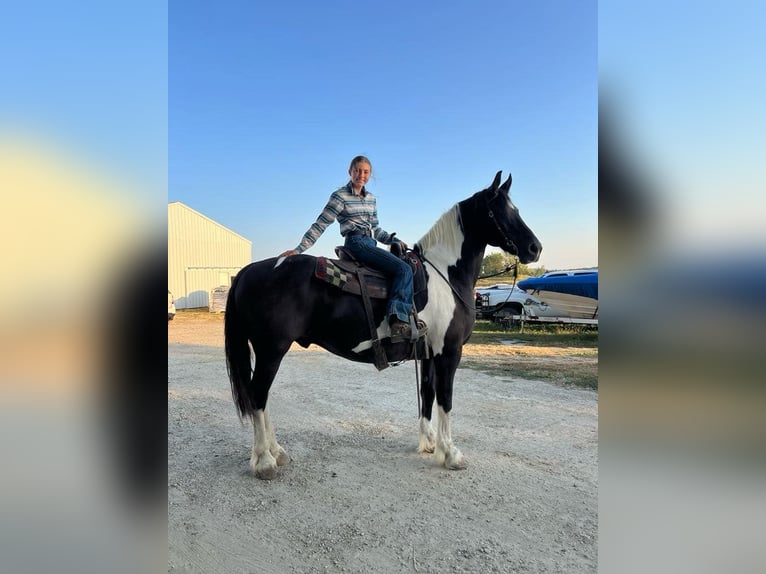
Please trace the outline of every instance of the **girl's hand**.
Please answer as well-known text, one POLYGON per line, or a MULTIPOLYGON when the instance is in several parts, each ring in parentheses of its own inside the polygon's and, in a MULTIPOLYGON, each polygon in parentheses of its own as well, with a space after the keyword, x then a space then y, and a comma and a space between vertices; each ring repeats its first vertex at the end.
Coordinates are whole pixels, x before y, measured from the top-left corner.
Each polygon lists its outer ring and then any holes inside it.
POLYGON ((278 256, 281 257, 287 257, 299 254, 297 250, 291 249, 285 251, 278 256))

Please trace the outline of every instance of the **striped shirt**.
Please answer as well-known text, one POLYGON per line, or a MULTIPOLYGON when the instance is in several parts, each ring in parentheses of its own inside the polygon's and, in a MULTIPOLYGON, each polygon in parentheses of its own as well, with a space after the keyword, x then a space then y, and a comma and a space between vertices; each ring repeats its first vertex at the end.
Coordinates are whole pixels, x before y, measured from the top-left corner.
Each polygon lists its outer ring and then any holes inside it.
POLYGON ((356 196, 352 190, 351 181, 345 186, 340 188, 333 192, 322 212, 304 235, 296 249, 299 254, 309 249, 316 242, 326 229, 330 225, 337 219, 340 226, 341 235, 345 236, 348 232, 356 230, 366 230, 379 242, 385 244, 391 244, 394 236, 379 227, 375 196, 364 187, 360 196, 356 196))

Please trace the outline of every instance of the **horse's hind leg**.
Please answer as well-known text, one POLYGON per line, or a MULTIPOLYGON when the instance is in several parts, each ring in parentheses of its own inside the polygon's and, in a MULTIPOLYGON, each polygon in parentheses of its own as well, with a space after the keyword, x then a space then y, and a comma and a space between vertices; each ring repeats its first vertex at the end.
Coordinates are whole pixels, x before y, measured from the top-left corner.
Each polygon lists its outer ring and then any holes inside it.
POLYGON ((277 471, 277 466, 287 463, 289 459, 285 451, 277 442, 266 404, 268 397, 268 393, 284 354, 273 356, 265 356, 265 353, 258 353, 252 379, 253 387, 253 399, 256 409, 252 416, 254 438, 250 464, 251 469, 258 478, 270 480, 276 477, 277 471))
POLYGON ((289 458, 284 448, 277 442, 274 430, 270 418, 268 405, 264 411, 265 426, 268 438, 269 451, 276 460, 278 466, 283 466, 289 462, 289 458))
POLYGON ((254 435, 254 440, 250 462, 250 466, 255 475, 261 479, 271 480, 276 477, 277 471, 277 463, 275 458, 271 453, 269 442, 270 433, 266 423, 265 409, 258 409, 252 416, 254 435))

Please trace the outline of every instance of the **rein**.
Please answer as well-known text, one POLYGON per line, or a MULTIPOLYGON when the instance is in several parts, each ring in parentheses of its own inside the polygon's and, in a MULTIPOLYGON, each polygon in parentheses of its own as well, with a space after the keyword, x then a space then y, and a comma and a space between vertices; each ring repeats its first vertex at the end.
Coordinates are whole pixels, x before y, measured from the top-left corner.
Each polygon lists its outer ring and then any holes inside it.
MULTIPOLYGON (((472 305, 466 302, 462 295, 458 292, 449 280, 438 268, 435 264, 428 259, 425 255, 421 253, 420 257, 424 261, 430 264, 440 277, 445 281, 452 291, 468 310, 471 311, 472 309, 472 305)), ((475 302, 473 305, 475 306, 475 302)))
MULTIPOLYGON (((466 302, 462 296, 454 287, 447 277, 440 271, 436 265, 427 258, 418 244, 415 244, 415 250, 423 261, 430 264, 437 273, 447 284, 456 296, 463 304, 469 312, 475 307, 475 303, 472 305, 466 302)), ((456 206, 457 208, 457 214, 458 224, 463 230, 462 215, 459 202, 456 206)))
POLYGON ((518 270, 517 266, 514 270, 514 278, 511 289, 510 289, 505 301, 498 306, 498 308, 499 308, 505 305, 508 301, 513 293, 513 292, 515 288, 518 275, 518 270))
POLYGON ((518 274, 518 270, 517 263, 509 265, 503 270, 499 272, 487 275, 477 277, 477 280, 482 279, 489 278, 505 274, 512 269, 514 270, 514 282, 518 274))

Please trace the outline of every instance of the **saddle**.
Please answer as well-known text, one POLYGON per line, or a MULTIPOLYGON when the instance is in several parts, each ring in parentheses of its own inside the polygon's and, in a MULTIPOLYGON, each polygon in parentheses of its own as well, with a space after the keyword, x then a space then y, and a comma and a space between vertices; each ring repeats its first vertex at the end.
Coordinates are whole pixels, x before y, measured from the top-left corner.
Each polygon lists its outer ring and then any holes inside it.
MULTIPOLYGON (((324 257, 317 257, 314 274, 319 279, 327 282, 346 292, 361 296, 364 292, 359 276, 361 275, 368 297, 375 299, 388 299, 390 280, 387 275, 356 260, 350 252, 343 246, 338 246, 334 249, 339 259, 331 259, 324 257)), ((392 252, 411 266, 413 273, 413 292, 417 293, 423 290, 426 282, 421 259, 414 250, 399 253, 392 248, 392 252)))
MULTIPOLYGON (((374 323, 373 313, 370 299, 387 299, 390 280, 387 275, 360 262, 343 246, 336 246, 335 251, 338 259, 331 259, 321 256, 317 258, 314 274, 317 279, 324 281, 348 293, 362 297, 374 354, 374 364, 379 371, 388 367, 388 361, 374 323)), ((413 271, 413 293, 425 290, 426 282, 422 261, 416 252, 412 250, 403 251, 398 244, 393 244, 391 248, 392 253, 409 264, 413 271)), ((414 352, 416 341, 410 341, 414 352)))

